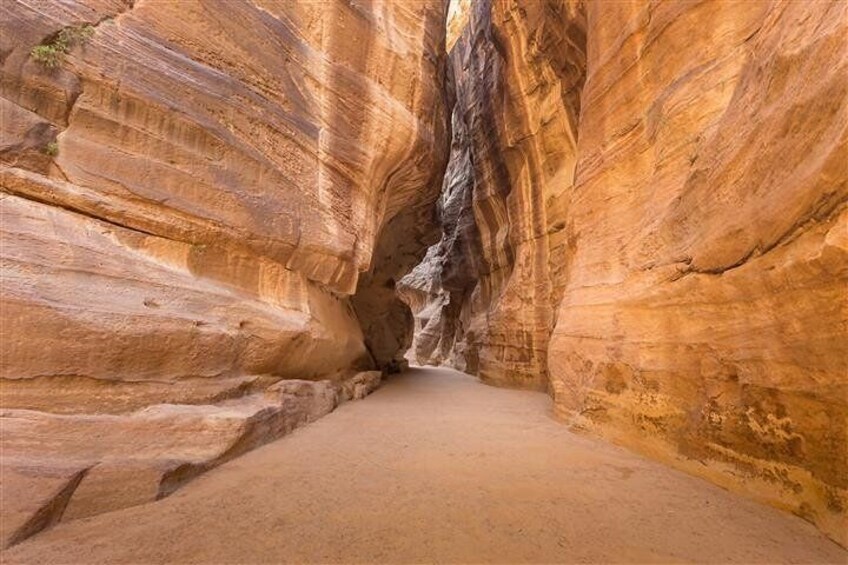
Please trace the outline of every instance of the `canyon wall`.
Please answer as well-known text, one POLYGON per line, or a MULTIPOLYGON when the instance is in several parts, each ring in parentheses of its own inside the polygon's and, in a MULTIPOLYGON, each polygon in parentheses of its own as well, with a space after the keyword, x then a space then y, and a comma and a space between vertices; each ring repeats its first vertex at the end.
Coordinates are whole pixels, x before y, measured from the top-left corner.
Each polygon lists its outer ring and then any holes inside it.
POLYGON ((588 75, 582 98, 577 170, 565 227, 569 244, 566 283, 549 352, 549 372, 557 412, 565 418, 679 464, 726 486, 736 487, 802 515, 845 544, 848 527, 848 337, 846 330, 848 274, 848 53, 848 6, 843 2, 744 2, 723 3, 587 3, 588 75))
POLYGON ((442 240, 402 283, 402 293, 415 310, 419 331, 412 354, 419 362, 450 364, 498 385, 550 388, 556 413, 564 420, 807 518, 845 545, 848 528, 848 308, 848 211, 848 53, 848 6, 841 2, 619 2, 550 0, 524 3, 495 0, 473 3, 467 25, 450 55, 457 89, 452 151, 441 209, 456 208, 461 221, 449 221, 442 240), (443 284, 460 270, 461 288, 443 284), (479 244, 480 261, 463 257, 479 244))
POLYGON ((551 2, 474 2, 469 9, 466 26, 450 54, 457 100, 454 108, 452 149, 441 202, 444 236, 437 249, 429 250, 429 262, 421 265, 402 281, 401 291, 416 313, 418 333, 412 355, 421 363, 448 363, 494 384, 539 389, 547 388, 547 345, 553 325, 554 305, 562 291, 565 242, 563 228, 576 157, 576 142, 581 90, 585 76, 585 14, 579 2, 559 1, 551 2))
MULTIPOLYGON (((96 425, 149 430, 150 440, 216 419, 203 417, 185 405, 216 405, 259 394, 278 379, 348 380, 358 369, 380 368, 403 354, 404 344, 372 331, 375 321, 398 309, 394 292, 374 296, 369 282, 402 276, 421 257, 437 229, 432 212, 447 155, 449 125, 443 99, 445 4, 442 0, 347 2, 6 1, 0 22, 0 187, 2 187, 2 358, 0 376, 4 412, 4 460, 47 469, 62 458, 28 452, 30 431, 96 426, 82 414, 111 415, 96 425), (385 259, 382 249, 404 248, 404 259, 385 259), (352 295, 366 296, 367 307, 355 311, 352 295)), ((210 434, 225 446, 238 440, 242 432, 262 436, 246 422, 269 409, 266 402, 222 409, 237 439, 210 434)), ((77 453, 78 468, 56 476, 75 477, 105 458, 135 457, 130 450, 77 453)), ((172 471, 182 454, 166 440, 154 459, 172 471)), ((319 394, 308 387, 290 394, 283 403, 319 394)), ((404 316, 391 327, 401 334, 409 320, 404 316)), ((65 438, 84 451, 86 442, 65 438)))

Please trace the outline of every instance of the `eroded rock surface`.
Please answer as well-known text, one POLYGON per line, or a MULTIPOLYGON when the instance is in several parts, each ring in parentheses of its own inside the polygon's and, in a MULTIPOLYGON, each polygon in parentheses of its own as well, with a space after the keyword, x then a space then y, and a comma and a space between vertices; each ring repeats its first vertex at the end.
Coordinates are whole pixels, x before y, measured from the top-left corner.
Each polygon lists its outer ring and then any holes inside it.
POLYGON ((345 401, 364 398, 380 385, 381 371, 369 371, 346 376, 337 380, 281 380, 259 392, 209 405, 157 404, 127 414, 62 414, 9 408, 1 413, 3 432, 0 445, 3 455, 0 465, 0 494, 3 500, 3 527, 0 533, 0 546, 12 545, 58 522, 81 518, 157 500, 170 494, 201 473, 329 413, 345 401))
MULTIPOLYGON (((323 393, 324 403, 303 415, 299 400, 268 398, 289 387, 279 379, 335 380, 354 371, 388 366, 404 347, 371 330, 403 305, 393 293, 370 293, 370 282, 403 277, 438 235, 432 212, 446 160, 449 127, 443 98, 445 7, 444 1, 350 3, 346 1, 166 2, 115 0, 45 1, 16 0, 4 3, 0 41, 0 186, 2 190, 2 352, 0 364, 5 460, 56 480, 42 481, 48 501, 56 498, 57 461, 77 461, 86 474, 63 513, 76 518, 152 499, 217 461, 286 432, 295 423, 333 408, 338 397, 359 399, 374 387, 373 376, 323 393), (49 66, 30 55, 35 46, 53 50, 58 64, 49 66), (369 306, 354 312, 354 293, 369 306), (402 259, 390 251, 404 248, 402 259), (15 451, 24 444, 38 449, 15 451)), ((50 525, 61 512, 56 510, 35 525, 50 525)), ((18 540, 23 525, 3 539, 18 540)), ((390 330, 406 330, 404 316, 390 330)))
POLYGON ((576 181, 566 218, 569 255, 566 286, 548 356, 551 383, 559 414, 635 446, 672 459, 724 485, 734 486, 807 517, 844 544, 848 542, 848 337, 846 333, 848 154, 848 64, 844 42, 848 29, 848 7, 843 3, 741 2, 724 11, 711 4, 668 3, 650 7, 623 3, 587 3, 589 70, 582 102, 576 181))
POLYGON ((57 376, 127 381, 158 380, 265 373, 304 378, 344 368, 368 357, 346 297, 355 291, 359 272, 370 269, 379 233, 405 208, 427 207, 436 197, 446 126, 442 108, 444 5, 436 1, 364 9, 345 2, 218 5, 142 2, 11 3, 3 29, 3 190, 13 196, 4 199, 4 304, 7 321, 3 377, 11 379, 57 376), (64 64, 50 70, 29 57, 32 46, 49 43, 58 31, 94 25, 90 40, 71 49, 64 64))
POLYGON ((404 280, 405 297, 417 292, 418 298, 408 298, 423 330, 414 350, 419 363, 447 363, 471 373, 492 384, 541 389, 547 388, 547 346, 554 323, 554 306, 561 294, 565 257, 564 221, 573 181, 581 91, 585 77, 585 15, 582 3, 563 0, 547 2, 475 2, 470 8, 467 25, 450 54, 457 100, 453 116, 453 144, 442 196, 444 239, 423 264, 404 280))
POLYGON ((843 41, 848 33, 848 8, 841 2, 738 2, 730 3, 562 1, 516 2, 475 2, 465 30, 450 54, 457 87, 453 148, 443 202, 472 202, 462 213, 473 226, 459 230, 449 221, 442 241, 404 281, 404 295, 416 313, 419 332, 412 355, 421 363, 451 364, 495 384, 550 388, 558 414, 564 419, 806 517, 844 545, 848 528, 848 303, 848 211, 848 61, 843 41), (472 265, 467 247, 449 245, 458 232, 476 233, 483 258, 472 265), (441 282, 456 265, 463 265, 467 293, 454 293, 441 282), (450 192, 457 184, 466 192, 461 198, 450 192))
POLYGON ((16 0, 5 4, 0 39, 0 186, 2 190, 2 365, 4 491, 26 493, 1 537, 9 544, 65 518, 81 517, 162 497, 204 469, 330 411, 341 399, 361 397, 373 388, 377 374, 350 376, 361 369, 398 370, 417 326, 411 355, 420 362, 451 364, 494 384, 550 390, 560 418, 802 515, 845 545, 848 513, 848 319, 845 289, 848 284, 848 57, 848 6, 843 2, 661 2, 585 0, 460 0, 449 22, 450 61, 444 59, 446 5, 441 0, 213 3, 92 0, 73 2, 16 0), (32 46, 53 46, 62 33, 82 34, 53 69, 30 57, 32 46), (436 203, 451 131, 450 162, 436 203), (445 109, 455 101, 450 128, 445 109))

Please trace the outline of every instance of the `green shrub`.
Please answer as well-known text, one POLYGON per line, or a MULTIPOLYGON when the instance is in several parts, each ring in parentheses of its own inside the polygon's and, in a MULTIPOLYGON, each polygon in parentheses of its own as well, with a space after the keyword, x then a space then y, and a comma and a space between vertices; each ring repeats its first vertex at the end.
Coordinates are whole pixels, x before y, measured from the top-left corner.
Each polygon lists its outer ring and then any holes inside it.
POLYGON ((63 63, 66 55, 74 45, 81 45, 87 43, 94 34, 95 28, 85 23, 84 25, 67 27, 61 30, 52 40, 47 43, 35 46, 31 51, 31 57, 37 62, 48 68, 53 68, 57 67, 63 63))
POLYGON ((95 30, 93 26, 86 24, 79 26, 74 26, 65 28, 60 31, 54 43, 63 46, 65 51, 74 45, 79 44, 81 45, 87 43, 93 35, 95 30))
POLYGON ((44 151, 48 156, 54 157, 58 155, 59 148, 57 141, 52 141, 45 146, 44 151))
POLYGON ((31 53, 31 57, 37 62, 48 68, 54 68, 60 65, 64 59, 65 52, 53 45, 39 45, 32 48, 31 53))

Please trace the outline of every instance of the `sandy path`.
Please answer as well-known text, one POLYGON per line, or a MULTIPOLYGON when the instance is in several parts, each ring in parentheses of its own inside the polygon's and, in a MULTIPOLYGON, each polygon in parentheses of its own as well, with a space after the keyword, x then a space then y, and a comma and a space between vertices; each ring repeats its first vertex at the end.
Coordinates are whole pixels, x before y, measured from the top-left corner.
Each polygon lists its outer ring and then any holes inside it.
POLYGON ((208 473, 166 500, 56 527, 2 554, 2 562, 110 563, 197 562, 219 563, 294 562, 613 562, 692 561, 715 562, 846 562, 848 554, 800 519, 741 498, 709 484, 604 443, 572 433, 549 417, 549 401, 544 394, 490 388, 452 370, 418 368, 392 380, 365 401, 348 403, 324 419, 208 473))

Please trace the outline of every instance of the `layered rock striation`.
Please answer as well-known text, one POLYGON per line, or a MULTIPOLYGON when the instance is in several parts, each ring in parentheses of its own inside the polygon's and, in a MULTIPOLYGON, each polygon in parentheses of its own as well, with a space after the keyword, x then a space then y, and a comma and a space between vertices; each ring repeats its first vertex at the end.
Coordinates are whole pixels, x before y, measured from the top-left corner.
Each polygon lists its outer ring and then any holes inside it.
POLYGON ((473 4, 467 26, 450 54, 456 85, 454 143, 443 202, 462 202, 463 232, 480 242, 480 261, 467 258, 471 246, 450 246, 458 231, 450 222, 441 242, 403 283, 420 327, 413 354, 419 362, 451 364, 498 385, 550 388, 560 418, 802 515, 845 545, 848 528, 848 303, 848 211, 848 60, 843 42, 848 30, 846 4, 837 2, 636 2, 570 1, 510 2, 494 0, 473 4), (464 293, 444 287, 441 280, 457 265, 462 266, 464 293))
POLYGON ((3 90, 3 206, 8 275, 4 277, 4 301, 9 313, 3 376, 9 379, 61 376, 121 381, 160 380, 261 373, 308 378, 346 367, 368 355, 345 297, 355 293, 359 273, 370 269, 378 236, 401 209, 430 205, 436 197, 446 129, 441 90, 443 11, 440 1, 366 10, 340 2, 295 5, 280 2, 212 7, 202 2, 160 4, 141 1, 133 6, 119 2, 12 4, 5 22, 3 90), (30 56, 30 47, 50 43, 58 32, 91 25, 91 38, 70 50, 63 65, 47 69, 30 56), (91 348, 98 340, 119 339, 120 347, 91 348))
POLYGON ((2 307, 3 544, 12 544, 54 523, 163 497, 198 473, 367 393, 409 353, 417 362, 454 365, 492 384, 550 390, 559 418, 806 517, 844 545, 848 512, 848 164, 848 6, 843 2, 662 2, 583 0, 458 0, 449 16, 442 0, 352 2, 83 0, 73 2, 17 0, 5 5, 0 27, 0 148, 2 307))
MULTIPOLYGON (((55 420, 73 430, 78 418, 118 418, 120 428, 148 425, 149 410, 193 414, 188 430, 216 420, 219 410, 227 411, 235 438, 248 433, 267 440, 288 426, 246 424, 269 408, 252 398, 281 378, 341 382, 358 370, 387 367, 406 347, 371 329, 395 311, 400 301, 369 290, 374 279, 399 278, 421 258, 436 228, 433 210, 447 156, 448 120, 443 98, 445 2, 148 2, 147 0, 7 1, 0 21, 0 188, 2 188, 2 360, 0 360, 0 390, 12 444, 36 446, 33 452, 16 452, 17 468, 50 468, 56 458, 39 452, 37 443, 14 441, 27 430, 50 430, 55 420), (404 247, 405 259, 385 259, 386 250, 404 247), (221 402, 246 402, 247 408, 221 408, 221 402), (367 308, 355 308, 354 296, 366 298, 367 308)), ((86 461, 132 457, 132 452, 111 456, 115 433, 78 456, 86 461)), ((183 416, 165 421, 148 439, 154 443, 182 429, 183 416)), ((78 469, 52 474, 85 490, 92 472, 76 481, 78 469)), ((156 458, 184 459, 163 444, 156 458)))
POLYGON ((570 246, 565 288, 548 354, 550 377, 557 411, 562 416, 733 487, 778 504, 814 522, 845 545, 848 520, 848 340, 846 334, 848 271, 848 62, 844 43, 848 28, 848 5, 835 2, 738 2, 721 9, 713 3, 670 3, 653 6, 623 3, 587 3, 588 75, 582 98, 578 160, 565 228, 570 246))
POLYGON ((475 2, 470 8, 467 25, 450 53, 456 93, 453 121, 453 146, 443 191, 444 236, 439 249, 429 251, 430 262, 421 266, 403 281, 408 296, 422 329, 413 353, 422 364, 446 362, 494 384, 541 389, 547 388, 547 345, 554 322, 554 306, 561 291, 565 243, 563 227, 573 179, 581 91, 585 75, 585 14, 579 2, 475 2), (419 281, 433 280, 435 285, 428 288, 419 281))

